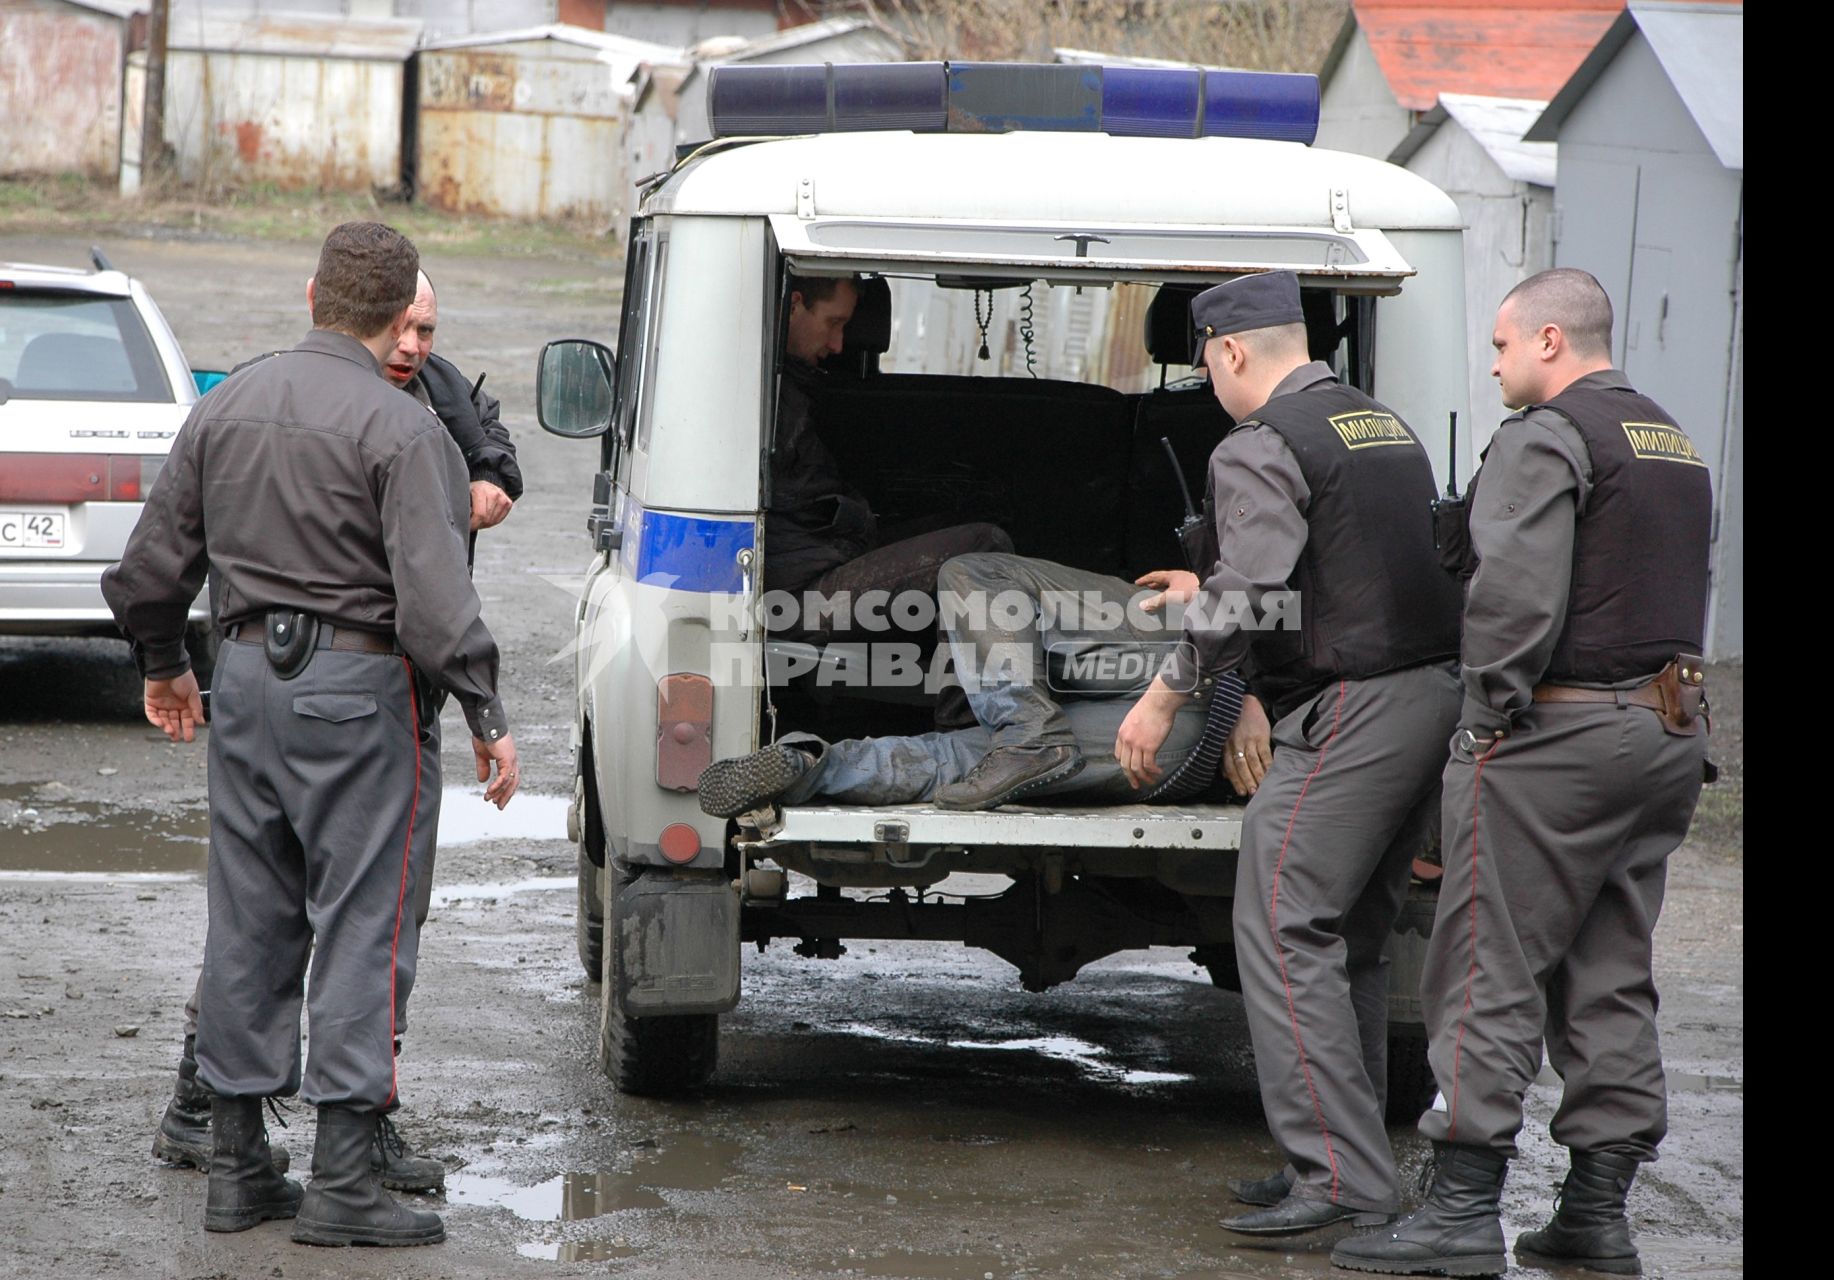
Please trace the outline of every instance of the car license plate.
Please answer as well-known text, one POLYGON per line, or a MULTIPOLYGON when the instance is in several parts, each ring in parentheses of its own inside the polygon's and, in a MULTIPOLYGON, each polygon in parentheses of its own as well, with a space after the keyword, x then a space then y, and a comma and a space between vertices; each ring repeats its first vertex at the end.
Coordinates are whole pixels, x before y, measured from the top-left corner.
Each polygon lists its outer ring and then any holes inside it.
POLYGON ((65 545, 65 514, 60 512, 38 512, 0 509, 0 549, 62 549, 65 545))

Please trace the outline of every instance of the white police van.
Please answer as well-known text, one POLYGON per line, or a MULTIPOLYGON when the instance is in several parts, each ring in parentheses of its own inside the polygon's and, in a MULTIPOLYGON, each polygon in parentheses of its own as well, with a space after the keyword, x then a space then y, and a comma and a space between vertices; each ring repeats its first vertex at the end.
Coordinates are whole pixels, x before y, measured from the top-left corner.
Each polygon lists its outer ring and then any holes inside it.
MULTIPOLYGON (((601 439, 589 527, 595 554, 579 600, 576 838, 580 841, 580 954, 590 976, 603 979, 602 1066, 623 1091, 662 1094, 698 1085, 715 1067, 719 1017, 739 1000, 741 943, 789 939, 807 957, 837 957, 843 939, 928 939, 987 947, 1016 965, 1027 989, 1046 989, 1106 953, 1155 945, 1188 946, 1221 986, 1236 981, 1229 917, 1242 810, 1224 801, 1100 808, 772 807, 730 823, 701 813, 694 790, 701 769, 799 728, 834 738, 927 731, 932 700, 924 687, 862 685, 822 648, 788 642, 757 613, 770 554, 764 523, 791 276, 861 275, 861 300, 813 413, 817 430, 881 519, 994 520, 1023 553, 1124 576, 1179 565, 1180 481, 1201 496, 1207 456, 1230 424, 1203 381, 1167 379, 1192 361, 1188 300, 1198 289, 1248 272, 1287 267, 1300 275, 1314 354, 1402 413, 1443 460, 1453 413, 1467 417, 1461 220, 1448 196, 1405 170, 1364 157, 1314 150, 1318 82, 1311 76, 997 64, 718 68, 709 90, 715 139, 646 186, 631 226, 617 350, 575 339, 544 349, 539 375, 541 424, 557 434, 601 439), (1025 300, 1024 359, 949 368, 935 336, 972 296, 979 327, 993 297, 1025 300), (1034 355, 1054 317, 1080 317, 1080 379, 1038 377, 1034 355), (952 873, 996 876, 1005 893, 952 901, 935 890, 952 873), (1062 305, 1030 307, 1041 289, 1062 305)), ((1433 905, 1418 885, 1393 947, 1391 1114, 1412 1119, 1431 1085, 1419 1032, 1418 964, 1433 905)))

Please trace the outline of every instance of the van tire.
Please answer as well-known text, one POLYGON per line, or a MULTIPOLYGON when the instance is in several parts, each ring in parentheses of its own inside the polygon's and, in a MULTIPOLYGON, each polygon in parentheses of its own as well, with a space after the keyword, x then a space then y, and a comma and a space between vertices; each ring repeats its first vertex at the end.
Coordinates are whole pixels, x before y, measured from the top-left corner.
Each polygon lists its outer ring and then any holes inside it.
POLYGON ((608 995, 602 1034, 602 1066, 620 1093, 641 1096, 662 1097, 688 1093, 704 1084, 716 1069, 718 1054, 718 1014, 697 1014, 638 1018, 626 1017, 613 1008, 608 995))
POLYGON ((604 903, 603 894, 603 869, 593 863, 582 841, 578 851, 578 903, 576 915, 576 941, 579 960, 589 982, 599 983, 603 975, 604 903))

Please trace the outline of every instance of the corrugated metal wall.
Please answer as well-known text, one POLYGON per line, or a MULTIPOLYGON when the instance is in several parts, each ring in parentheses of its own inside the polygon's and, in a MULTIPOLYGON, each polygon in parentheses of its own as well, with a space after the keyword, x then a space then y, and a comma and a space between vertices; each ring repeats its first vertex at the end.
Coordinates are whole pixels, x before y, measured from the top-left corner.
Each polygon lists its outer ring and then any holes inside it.
POLYGON ((531 217, 623 218, 633 199, 623 141, 630 99, 625 86, 614 83, 613 70, 583 48, 549 40, 505 45, 423 51, 419 56, 417 197, 429 205, 452 211, 531 217))
POLYGON ((270 182, 283 189, 366 190, 399 182, 403 67, 402 62, 262 54, 173 50, 168 54, 166 136, 176 150, 179 173, 188 182, 207 182, 225 177, 248 182, 270 182))
POLYGON ((0 174, 80 172, 101 178, 113 178, 119 162, 121 82, 126 24, 118 18, 52 0, 0 0, 0 174))

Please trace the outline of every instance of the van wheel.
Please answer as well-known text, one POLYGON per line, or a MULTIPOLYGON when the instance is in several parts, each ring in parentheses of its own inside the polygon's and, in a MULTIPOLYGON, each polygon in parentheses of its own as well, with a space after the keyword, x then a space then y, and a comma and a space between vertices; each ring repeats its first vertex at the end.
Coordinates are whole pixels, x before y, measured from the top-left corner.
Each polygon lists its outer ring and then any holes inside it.
MULTIPOLYGON (((591 784, 582 773, 576 774, 574 798, 569 815, 569 834, 575 839, 578 856, 578 899, 576 917, 576 940, 578 955, 587 980, 598 983, 603 975, 604 893, 606 844, 602 821, 591 784)), ((591 765, 588 755, 584 764, 591 765)))
POLYGON ((640 1096, 669 1096, 691 1091, 706 1082, 718 1063, 718 1014, 701 1014, 638 1018, 626 1017, 613 1008, 616 990, 607 983, 602 1036, 602 1067, 620 1092, 640 1096))
POLYGON ((586 976, 590 982, 600 982, 603 972, 603 942, 604 926, 602 889, 603 869, 593 863, 583 844, 578 849, 578 907, 576 915, 576 940, 579 959, 586 976))
POLYGON ((222 637, 213 622, 188 626, 185 633, 185 648, 200 689, 207 689, 211 687, 222 637))
POLYGON ((608 868, 599 874, 613 876, 609 933, 612 945, 602 947, 603 964, 600 1066, 619 1092, 632 1095, 663 1097, 689 1092, 704 1084, 716 1068, 718 1056, 718 1014, 704 1014, 634 1017, 624 1014, 618 1005, 618 933, 616 915, 617 889, 634 881, 637 873, 621 868, 608 868))
POLYGON ((1386 1121, 1389 1125, 1414 1125, 1432 1103, 1437 1092, 1437 1084, 1430 1065, 1427 1039, 1416 1032, 1391 1033, 1388 1042, 1386 1121))

